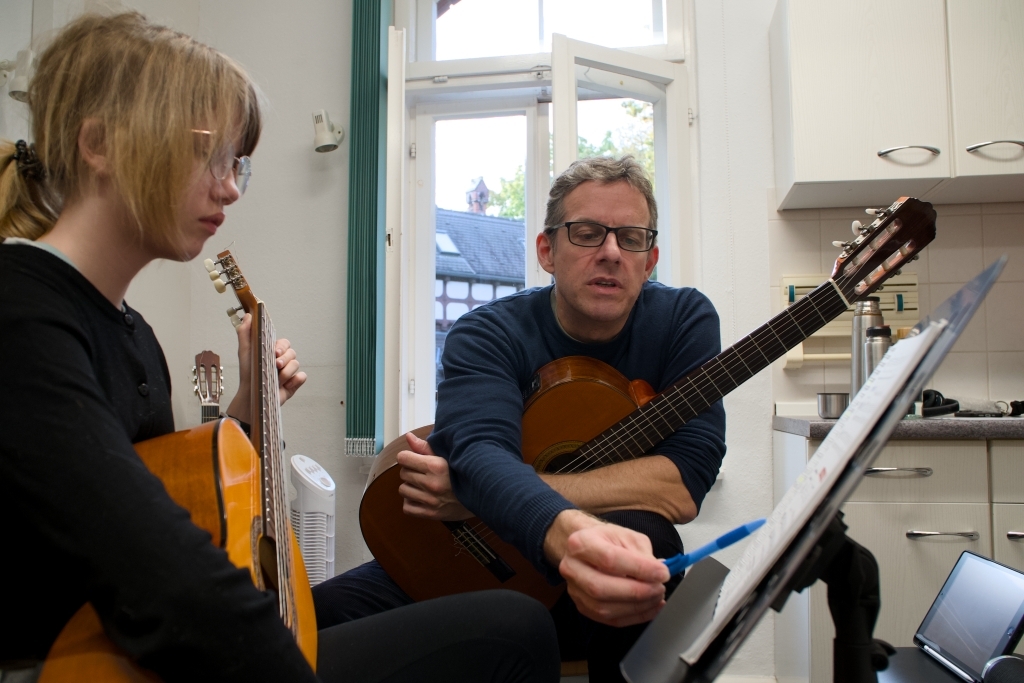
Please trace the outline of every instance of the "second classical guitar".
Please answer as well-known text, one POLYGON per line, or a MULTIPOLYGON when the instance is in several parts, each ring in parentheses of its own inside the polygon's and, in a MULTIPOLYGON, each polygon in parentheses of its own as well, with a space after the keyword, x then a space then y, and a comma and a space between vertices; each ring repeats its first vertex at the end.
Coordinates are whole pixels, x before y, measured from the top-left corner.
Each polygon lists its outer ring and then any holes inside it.
POLYGON ((212 351, 205 350, 195 356, 195 364, 193 368, 193 391, 200 400, 201 410, 201 422, 205 424, 220 417, 220 399, 223 393, 223 369, 220 364, 220 357, 212 351))
MULTIPOLYGON (((886 209, 877 210, 875 221, 844 246, 828 281, 658 395, 644 381, 630 381, 606 364, 583 356, 559 359, 538 370, 528 391, 522 422, 522 458, 539 472, 556 473, 580 472, 646 455, 663 439, 860 300, 878 288, 935 238, 935 213, 930 204, 905 196, 886 209)), ((406 448, 404 436, 389 444, 375 459, 360 506, 360 523, 365 541, 376 559, 405 592, 417 601, 476 589, 505 588, 527 593, 550 607, 564 588, 551 585, 514 547, 500 539, 478 519, 441 523, 403 514, 397 453, 406 448)), ((423 438, 430 433, 430 425, 414 431, 423 438)))

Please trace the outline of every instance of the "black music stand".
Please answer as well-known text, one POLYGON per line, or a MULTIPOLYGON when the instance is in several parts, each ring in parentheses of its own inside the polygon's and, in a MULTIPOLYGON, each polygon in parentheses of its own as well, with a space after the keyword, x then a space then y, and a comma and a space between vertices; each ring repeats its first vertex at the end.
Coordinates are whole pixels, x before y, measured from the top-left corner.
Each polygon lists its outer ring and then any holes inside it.
POLYGON ((1005 266, 1008 257, 1003 256, 938 307, 914 329, 922 330, 933 322, 945 321, 945 325, 882 415, 875 423, 824 498, 770 569, 762 574, 756 588, 745 599, 741 607, 690 664, 681 657, 710 627, 720 591, 728 573, 725 567, 712 558, 707 558, 694 566, 679 585, 662 611, 641 636, 619 666, 629 683, 709 683, 719 675, 735 652, 770 607, 782 605, 788 593, 808 578, 808 563, 835 519, 840 507, 856 487, 893 432, 964 329, 1005 266))

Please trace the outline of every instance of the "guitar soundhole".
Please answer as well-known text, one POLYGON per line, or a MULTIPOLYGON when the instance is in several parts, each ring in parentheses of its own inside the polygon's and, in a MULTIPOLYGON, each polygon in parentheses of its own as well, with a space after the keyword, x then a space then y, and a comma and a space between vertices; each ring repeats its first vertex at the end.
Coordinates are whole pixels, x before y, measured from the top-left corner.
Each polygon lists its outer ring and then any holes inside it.
POLYGON ((265 536, 261 536, 259 540, 258 547, 261 571, 264 585, 279 592, 278 579, 277 553, 275 541, 265 536))
POLYGON ((579 455, 577 451, 572 451, 568 453, 556 456, 549 460, 546 467, 541 471, 548 472, 559 472, 570 471, 577 462, 579 455))
POLYGON ((550 446, 539 454, 532 463, 537 472, 557 472, 574 464, 578 456, 578 448, 583 445, 583 441, 570 440, 560 442, 550 446))

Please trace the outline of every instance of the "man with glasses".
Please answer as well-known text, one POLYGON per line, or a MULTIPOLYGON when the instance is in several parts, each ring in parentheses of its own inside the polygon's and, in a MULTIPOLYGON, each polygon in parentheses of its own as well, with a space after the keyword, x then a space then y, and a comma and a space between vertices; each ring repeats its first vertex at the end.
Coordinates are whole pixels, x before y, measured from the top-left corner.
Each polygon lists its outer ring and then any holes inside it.
MULTIPOLYGON (((444 378, 439 387, 435 428, 426 443, 410 437, 411 450, 400 453, 406 513, 449 522, 477 514, 495 533, 514 545, 553 581, 565 579, 569 591, 553 609, 563 660, 588 659, 591 681, 622 680, 617 665, 648 622, 657 614, 674 584, 660 560, 683 551, 674 523, 690 522, 715 479, 725 452, 725 418, 721 401, 652 449, 654 455, 575 474, 538 474, 520 458, 522 404, 537 370, 558 357, 587 356, 609 364, 630 380, 643 379, 660 392, 721 351, 718 316, 708 299, 696 290, 671 288, 648 280, 658 262, 657 209, 650 181, 635 159, 620 159, 595 158, 578 161, 557 178, 551 188, 544 231, 535 242, 540 265, 555 278, 552 286, 527 290, 487 304, 463 316, 449 331, 443 356, 444 378)), ((410 601, 374 561, 316 587, 317 617, 330 623, 410 601)))

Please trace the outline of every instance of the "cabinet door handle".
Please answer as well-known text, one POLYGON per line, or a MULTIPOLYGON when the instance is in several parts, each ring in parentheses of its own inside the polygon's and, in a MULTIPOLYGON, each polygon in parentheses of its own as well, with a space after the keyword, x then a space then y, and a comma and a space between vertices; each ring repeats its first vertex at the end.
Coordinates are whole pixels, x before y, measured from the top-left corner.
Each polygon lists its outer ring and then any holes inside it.
POLYGON ((1024 147, 1024 141, 1018 140, 996 140, 992 141, 989 141, 972 145, 965 148, 967 152, 974 152, 979 149, 990 145, 1006 143, 1007 144, 1015 144, 1024 147))
POLYGON ((933 469, 929 467, 871 467, 864 472, 865 476, 880 476, 888 474, 893 474, 906 473, 921 477, 928 477, 933 475, 933 469))
POLYGON ((937 536, 953 536, 965 538, 974 541, 979 541, 980 535, 977 531, 955 532, 923 531, 915 530, 908 530, 905 535, 909 539, 914 539, 937 536))
POLYGON ((1006 535, 1008 540, 1024 540, 1024 532, 1014 531, 1008 531, 1006 535))
POLYGON ((877 154, 880 157, 886 157, 891 153, 899 150, 908 149, 924 149, 936 156, 940 155, 941 151, 940 149, 932 146, 920 145, 905 145, 885 149, 878 151, 877 154))

